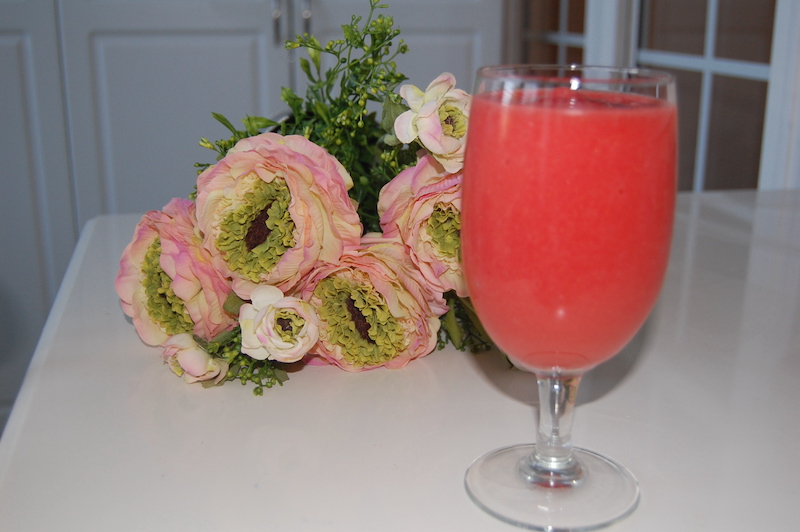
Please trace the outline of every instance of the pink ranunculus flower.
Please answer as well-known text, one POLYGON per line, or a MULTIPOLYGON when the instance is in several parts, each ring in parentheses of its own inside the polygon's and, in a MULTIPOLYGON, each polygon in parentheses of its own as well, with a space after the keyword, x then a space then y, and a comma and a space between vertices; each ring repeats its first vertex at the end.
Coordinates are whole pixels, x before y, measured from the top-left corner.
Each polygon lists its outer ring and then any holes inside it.
POLYGON ((196 224, 194 203, 187 199, 174 198, 161 210, 146 213, 137 225, 132 239, 123 252, 115 285, 124 312, 131 317, 141 339, 149 345, 161 345, 173 334, 189 332, 209 341, 222 332, 232 329, 236 324, 236 318, 224 311, 223 305, 231 291, 231 283, 213 267, 211 255, 203 248, 203 240, 196 224))
POLYGON ((456 79, 451 73, 443 73, 429 84, 425 92, 413 85, 402 85, 398 92, 411 108, 397 117, 394 126, 396 137, 407 145, 417 139, 444 167, 450 173, 457 173, 463 166, 464 152, 467 136, 467 127, 471 97, 464 91, 456 88, 456 79))
POLYGON ((356 209, 347 192, 352 186, 352 179, 338 160, 322 148, 301 136, 284 136, 274 133, 264 133, 240 140, 215 166, 198 176, 197 209, 198 224, 205 237, 205 247, 215 256, 215 267, 233 276, 233 290, 243 299, 248 300, 252 291, 258 284, 269 284, 287 292, 319 262, 336 263, 344 248, 358 243, 362 229, 356 209))
POLYGON ((378 205, 381 227, 386 238, 398 238, 410 248, 411 258, 429 284, 444 292, 454 290, 459 297, 468 297, 468 291, 460 261, 460 222, 462 173, 450 174, 430 155, 424 155, 415 166, 405 169, 381 189, 378 205))
POLYGON ((314 308, 308 303, 295 297, 286 297, 278 288, 268 285, 260 285, 251 292, 252 302, 241 305, 239 313, 239 321, 242 333, 242 352, 257 360, 273 360, 289 363, 301 360, 317 342, 319 321, 314 308))
POLYGON ((223 332, 231 330, 236 325, 236 318, 225 311, 223 307, 227 298, 232 291, 230 279, 223 276, 212 264, 212 257, 203 246, 203 237, 198 228, 195 215, 195 202, 177 199, 172 201, 182 215, 173 218, 172 222, 161 226, 161 245, 162 249, 160 263, 164 271, 172 280, 171 287, 176 296, 182 300, 186 309, 194 324, 193 333, 204 340, 210 341, 223 332))
POLYGON ((182 333, 171 336, 164 344, 162 355, 164 360, 175 374, 183 378, 185 382, 190 383, 213 380, 215 384, 219 384, 226 376, 229 364, 223 359, 213 357, 196 342, 192 334, 182 333))
POLYGON ((324 361, 349 371, 361 371, 379 367, 402 368, 411 360, 428 355, 436 346, 440 324, 439 317, 448 310, 441 292, 431 289, 412 262, 404 245, 376 234, 367 234, 362 240, 362 245, 346 249, 338 264, 324 264, 312 271, 298 288, 299 296, 313 305, 320 317, 319 342, 312 352, 324 361))

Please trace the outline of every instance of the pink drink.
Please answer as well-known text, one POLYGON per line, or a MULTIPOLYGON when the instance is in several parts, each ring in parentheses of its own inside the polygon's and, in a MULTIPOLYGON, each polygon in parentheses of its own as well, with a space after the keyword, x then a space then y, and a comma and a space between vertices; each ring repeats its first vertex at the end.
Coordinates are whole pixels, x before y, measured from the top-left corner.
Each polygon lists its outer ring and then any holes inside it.
POLYGON ((463 261, 470 294, 486 330, 502 351, 528 370, 583 372, 618 353, 642 325, 658 296, 668 258, 674 211, 676 140, 676 110, 674 104, 641 96, 560 89, 504 94, 515 102, 498 102, 498 93, 477 94, 472 101, 463 190, 462 225, 463 261))

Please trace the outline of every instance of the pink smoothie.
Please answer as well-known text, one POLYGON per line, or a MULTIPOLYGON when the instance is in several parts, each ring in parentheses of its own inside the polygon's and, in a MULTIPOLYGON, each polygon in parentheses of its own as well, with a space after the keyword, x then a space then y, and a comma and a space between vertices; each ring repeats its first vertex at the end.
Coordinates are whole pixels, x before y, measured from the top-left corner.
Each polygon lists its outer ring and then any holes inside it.
POLYGON ((471 107, 462 200, 462 248, 465 273, 471 296, 483 325, 501 350, 528 370, 584 371, 618 353, 642 325, 657 298, 667 264, 673 219, 676 181, 676 110, 674 104, 643 97, 554 89, 539 91, 537 102, 518 103, 523 93, 513 95, 517 102, 500 104, 495 93, 474 96, 471 107))

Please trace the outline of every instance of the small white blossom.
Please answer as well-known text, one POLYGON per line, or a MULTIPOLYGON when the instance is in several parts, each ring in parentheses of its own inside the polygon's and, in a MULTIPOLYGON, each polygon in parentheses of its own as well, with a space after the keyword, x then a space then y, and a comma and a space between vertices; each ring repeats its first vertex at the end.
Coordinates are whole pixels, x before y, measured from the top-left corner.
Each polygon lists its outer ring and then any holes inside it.
POLYGON ((300 360, 317 342, 319 334, 318 329, 319 324, 316 312, 310 304, 295 297, 285 297, 281 289, 268 285, 260 285, 251 292, 252 302, 242 305, 239 312, 239 321, 242 333, 242 352, 257 360, 274 360, 282 362, 294 362, 300 360))
POLYGON ((396 118, 394 126, 396 138, 407 144, 417 139, 442 165, 450 173, 457 173, 463 166, 464 153, 471 96, 462 90, 456 88, 456 78, 451 73, 443 73, 429 84, 425 92, 413 85, 403 85, 398 92, 407 102, 410 109, 396 118))

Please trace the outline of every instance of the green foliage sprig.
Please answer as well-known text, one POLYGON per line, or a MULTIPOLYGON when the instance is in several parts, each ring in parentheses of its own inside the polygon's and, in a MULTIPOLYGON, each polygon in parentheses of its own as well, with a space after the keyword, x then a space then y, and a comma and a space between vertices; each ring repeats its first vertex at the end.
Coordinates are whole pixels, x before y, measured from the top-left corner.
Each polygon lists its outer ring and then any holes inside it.
MULTIPOLYGON (((409 49, 402 39, 394 43, 401 31, 393 27, 393 18, 375 12, 388 7, 377 0, 370 0, 370 11, 366 18, 352 16, 350 23, 342 26, 343 38, 330 41, 323 46, 314 36, 307 34, 297 36, 296 40, 287 42, 285 46, 288 50, 305 48, 309 58, 300 58, 299 63, 308 80, 305 98, 299 96, 292 89, 284 88, 280 96, 289 109, 289 116, 281 120, 247 116, 244 120, 244 130, 237 129, 224 116, 214 113, 213 117, 231 131, 232 137, 212 143, 203 137, 200 144, 217 152, 219 160, 241 139, 258 134, 265 129, 275 130, 284 135, 298 134, 327 149, 348 170, 355 183, 349 194, 358 204, 358 212, 366 231, 380 231, 377 204, 380 189, 403 169, 416 161, 415 149, 398 142, 393 133, 394 118, 407 109, 395 89, 407 77, 397 71, 396 58, 409 49), (370 107, 378 107, 381 112, 380 120, 370 107)), ((209 165, 197 164, 202 169, 209 165)))
MULTIPOLYGON (((214 357, 224 359, 228 364, 228 369, 223 381, 239 380, 243 386, 250 382, 254 384, 253 394, 259 396, 263 395, 264 388, 271 388, 276 385, 281 386, 289 378, 281 363, 268 360, 256 360, 246 355, 241 352, 241 328, 237 326, 232 330, 223 333, 208 343, 195 335, 195 341, 214 357)), ((203 386, 208 387, 214 386, 214 381, 203 381, 203 386)))
POLYGON ((449 343, 459 350, 468 350, 472 352, 489 351, 494 345, 479 320, 470 299, 458 297, 454 292, 449 292, 445 294, 449 310, 442 318, 442 326, 439 331, 437 348, 442 349, 449 343))

